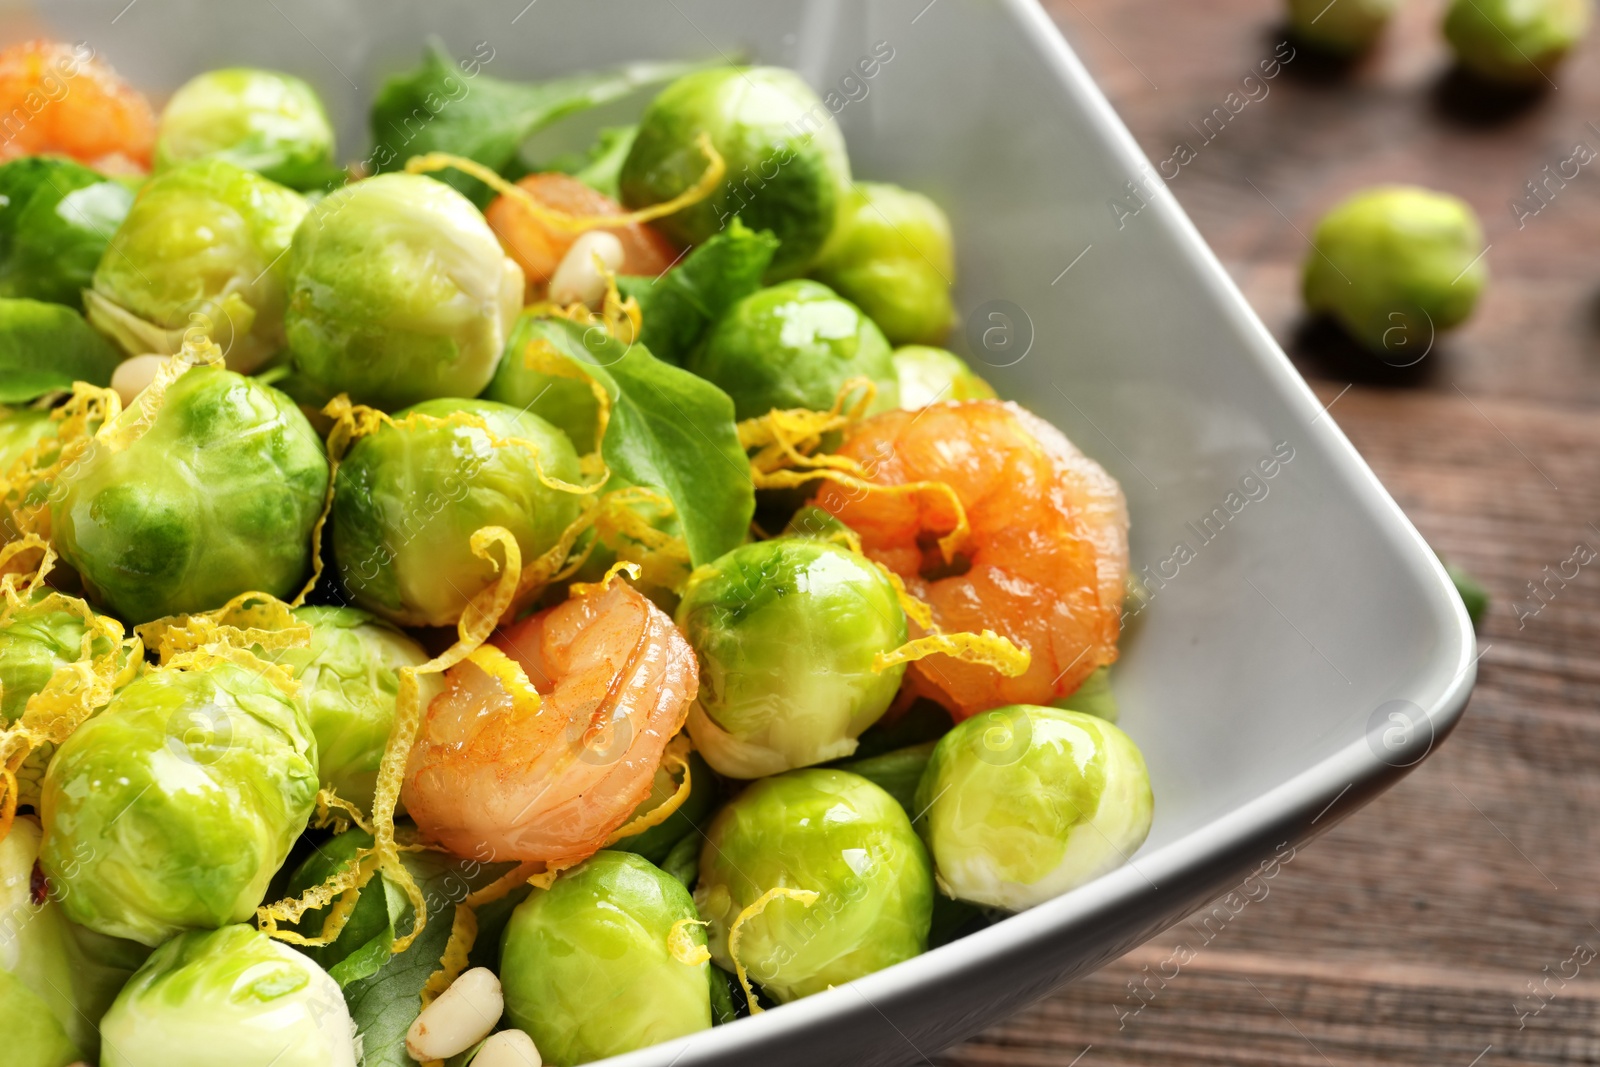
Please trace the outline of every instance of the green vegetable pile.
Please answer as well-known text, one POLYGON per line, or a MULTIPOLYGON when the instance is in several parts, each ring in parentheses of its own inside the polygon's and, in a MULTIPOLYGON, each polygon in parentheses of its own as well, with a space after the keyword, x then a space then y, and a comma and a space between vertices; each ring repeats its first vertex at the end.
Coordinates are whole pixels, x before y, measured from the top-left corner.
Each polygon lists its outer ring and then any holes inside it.
POLYGON ((643 64, 530 85, 498 80, 437 50, 377 94, 366 161, 341 169, 329 117, 313 86, 285 73, 236 67, 199 75, 160 113, 148 177, 108 176, 63 156, 26 156, 0 165, 0 1023, 11 1067, 198 1065, 379 1067, 586 1063, 727 1023, 891 966, 1109 871, 1143 843, 1153 817, 1149 775, 1109 692, 1127 527, 1118 505, 1094 538, 1049 486, 1023 486, 1030 506, 1055 507, 1078 555, 1122 547, 1051 612, 1113 619, 1094 670, 1032 705, 1003 696, 999 682, 1047 670, 1004 607, 950 633, 916 591, 965 581, 963 489, 947 481, 907 482, 845 454, 850 439, 932 407, 1014 428, 1022 462, 1046 465, 1070 446, 940 346, 954 322, 952 226, 932 199, 881 181, 854 181, 842 132, 815 93, 790 70, 643 64), (560 118, 652 88, 636 126, 604 130, 589 155, 532 164, 529 137, 560 118), (914 524, 898 557, 810 499, 825 481, 914 524), (986 703, 941 701, 923 677, 944 662, 996 687, 986 703), (436 752, 484 772, 429 793, 415 783, 436 752), (531 790, 548 815, 506 810, 501 790, 531 790), (460 825, 494 824, 480 849, 460 849, 460 825), (547 846, 582 824, 586 845, 547 846))

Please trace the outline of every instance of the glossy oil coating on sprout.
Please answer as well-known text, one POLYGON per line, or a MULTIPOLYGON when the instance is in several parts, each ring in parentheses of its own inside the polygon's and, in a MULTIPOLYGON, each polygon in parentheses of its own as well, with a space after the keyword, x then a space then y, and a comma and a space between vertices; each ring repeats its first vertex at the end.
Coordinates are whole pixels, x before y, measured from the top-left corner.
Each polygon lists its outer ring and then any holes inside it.
POLYGON ((695 654, 668 617, 641 594, 619 580, 503 629, 494 644, 518 664, 541 697, 536 707, 470 659, 447 672, 448 689, 429 705, 411 756, 402 798, 423 833, 459 855, 566 865, 594 854, 647 796, 666 743, 681 728, 697 688, 695 654))
POLYGON ((911 666, 914 685, 961 717, 1011 702, 1046 704, 1073 691, 1095 668, 1115 661, 1127 559, 1126 501, 1115 480, 1052 426, 1014 404, 978 400, 882 414, 854 427, 840 451, 863 465, 878 485, 941 481, 956 491, 972 529, 953 561, 944 561, 936 542, 953 528, 952 509, 940 497, 870 493, 829 483, 816 501, 859 533, 865 554, 899 574, 912 594, 930 604, 935 623, 946 632, 993 630, 1030 650, 1033 662, 1022 676, 1007 679, 991 667, 938 657, 911 666))

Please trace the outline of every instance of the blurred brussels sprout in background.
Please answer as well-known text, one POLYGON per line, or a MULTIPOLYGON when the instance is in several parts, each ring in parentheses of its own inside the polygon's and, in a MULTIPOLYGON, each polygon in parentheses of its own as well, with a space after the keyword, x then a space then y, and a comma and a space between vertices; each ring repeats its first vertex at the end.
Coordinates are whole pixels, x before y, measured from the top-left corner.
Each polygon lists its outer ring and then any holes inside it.
POLYGON ((781 538, 743 545, 693 574, 676 613, 676 622, 697 652, 701 687, 688 719, 696 747, 719 773, 738 778, 755 778, 848 755, 856 748, 856 738, 882 715, 898 691, 905 665, 873 671, 874 656, 894 650, 907 641, 907 621, 892 583, 873 563, 836 545, 808 538, 781 538))
POLYGON ((1356 338, 1388 362, 1414 362, 1427 352, 1437 331, 1451 328, 1468 318, 1487 279, 1482 229, 1470 205, 1455 197, 1412 186, 1380 186, 1360 191, 1337 205, 1319 222, 1304 269, 1302 292, 1311 311, 1332 315, 1356 338))
POLYGON ((82 291, 90 285, 95 270, 111 238, 127 214, 135 195, 129 187, 66 158, 28 156, 0 165, 0 296, 30 298, 82 308, 82 291))
POLYGON ((702 917, 710 921, 708 944, 717 964, 732 971, 728 934, 739 914, 777 886, 818 894, 809 907, 796 899, 776 898, 741 924, 737 959, 770 997, 784 1003, 839 985, 918 955, 927 948, 934 892, 929 858, 905 811, 887 792, 862 777, 839 770, 810 769, 764 779, 747 787, 715 817, 702 852, 694 898, 702 917))
POLYGON ((878 384, 873 412, 898 407, 898 390, 890 346, 877 326, 856 307, 819 282, 797 279, 757 291, 730 307, 687 361, 688 369, 720 386, 734 400, 737 419, 758 417, 774 409, 807 408, 827 411, 848 379, 865 376, 878 384))
POLYGON ((482 398, 508 405, 540 417, 564 433, 580 454, 594 451, 599 409, 599 403, 588 378, 554 375, 529 365, 528 346, 542 340, 561 345, 560 351, 569 351, 571 347, 563 344, 563 327, 544 313, 528 310, 518 316, 508 338, 503 356, 492 380, 482 394, 482 398))
POLYGON ((307 82, 285 73, 251 68, 229 68, 209 71, 190 79, 173 94, 160 116, 154 153, 154 170, 158 173, 195 160, 218 159, 255 172, 292 189, 310 189, 338 176, 334 161, 334 132, 319 97, 307 82))
POLYGON ((1124 732, 1106 721, 1080 712, 1026 705, 1012 705, 979 714, 956 725, 937 745, 915 795, 916 809, 926 813, 917 825, 934 856, 940 890, 956 899, 1016 911, 1037 905, 1121 865, 1143 843, 1151 823, 1154 803, 1142 754, 1124 732))
POLYGON ((706 940, 693 900, 683 886, 637 854, 603 850, 580 865, 559 875, 549 890, 534 890, 515 910, 503 934, 500 973, 508 1022, 531 1036, 545 1063, 561 1067, 588 1063, 709 1028, 712 1024, 708 963, 689 961, 706 940))
POLYGON ((491 380, 509 332, 522 304, 524 281, 520 268, 504 254, 491 228, 470 201, 441 182, 415 174, 387 174, 351 184, 319 200, 295 235, 288 262, 289 298, 286 333, 298 372, 312 385, 331 394, 347 392, 353 401, 391 410, 436 397, 475 397, 491 380))
POLYGON ((894 350, 892 358, 897 377, 900 405, 907 410, 916 410, 936 402, 996 398, 995 391, 986 381, 973 372, 961 358, 944 349, 918 345, 908 345, 894 350))
POLYGON ((869 314, 892 344, 939 343, 945 337, 955 317, 949 291, 956 277, 950 224, 946 214, 929 198, 887 183, 860 182, 847 195, 836 229, 810 274, 869 314))
POLYGON ((283 349, 287 258, 284 254, 308 206, 298 193, 224 160, 206 160, 179 166, 145 183, 96 268, 85 302, 91 323, 118 342, 128 355, 178 353, 188 329, 200 329, 224 350, 230 368, 246 373, 263 365, 283 349))
MULTIPOLYGON (((421 665, 430 658, 424 649, 404 633, 355 608, 306 606, 295 609, 296 617, 311 627, 310 645, 259 653, 265 658, 287 666, 301 687, 299 698, 308 710, 310 727, 316 739, 320 783, 367 812, 371 809, 379 764, 393 725, 400 667, 421 665)), ((418 676, 423 708, 444 685, 437 674, 418 676)))
POLYGON ((184 929, 216 927, 250 918, 311 814, 318 787, 315 744, 303 708, 256 672, 221 661, 205 670, 151 672, 128 685, 56 750, 45 777, 42 807, 44 838, 40 862, 68 918, 101 933, 154 946, 184 929))
MULTIPOLYGON (((61 557, 78 571, 93 599, 126 621, 135 624, 171 614, 215 609, 240 592, 255 591, 290 597, 310 571, 312 532, 325 499, 330 469, 321 442, 299 409, 279 391, 216 366, 191 368, 171 385, 149 429, 121 450, 103 446, 92 449, 65 480, 51 507, 53 538, 61 557)), ((145 402, 142 396, 110 429, 141 416, 145 402)))
POLYGON ((232 1067, 356 1067, 350 1017, 338 985, 312 959, 248 926, 232 925, 218 929, 185 933, 162 945, 133 976, 101 1022, 105 1045, 100 1067, 210 1067, 222 1060, 232 1067))
POLYGON ((1592 15, 1592 0, 1455 0, 1448 9, 1443 26, 1444 34, 1464 67, 1485 78, 1513 86, 1543 86, 1564 57, 1586 35, 1592 15))
POLYGON ((1287 0, 1290 25, 1296 40, 1334 55, 1350 55, 1369 49, 1376 41, 1398 8, 1398 0, 1287 0))
POLYGON ((499 403, 445 398, 419 404, 397 415, 398 422, 356 442, 339 468, 332 515, 332 543, 343 585, 359 605, 403 626, 453 625, 471 597, 494 581, 496 566, 472 554, 469 540, 476 530, 490 525, 508 528, 517 539, 525 565, 552 546, 579 514, 578 497, 542 484, 540 475, 575 483, 580 477, 577 455, 566 436, 539 417, 499 403), (433 424, 458 412, 481 420, 502 443, 498 447, 483 429, 463 423, 433 424), (510 437, 530 443, 538 452, 507 441, 510 437))
POLYGON ((620 175, 619 186, 625 206, 636 209, 666 201, 695 186, 709 164, 696 139, 704 131, 727 163, 727 175, 711 196, 654 224, 678 244, 700 244, 739 216, 752 230, 770 230, 781 242, 771 266, 774 277, 789 277, 807 270, 832 234, 851 178, 844 140, 831 112, 795 72, 771 67, 743 68, 727 67, 688 73, 664 89, 648 107, 620 175))
POLYGON ((99 935, 69 922, 62 916, 50 885, 41 897, 34 877, 41 836, 38 822, 25 815, 14 822, 8 836, 0 844, 0 1032, 6 1040, 5 1063, 54 1067, 97 1056, 100 1040, 97 1025, 118 991, 149 953, 144 946, 99 935))
MULTIPOLYGON (((700 836, 694 831, 705 824, 720 798, 719 784, 710 767, 697 751, 689 754, 690 792, 679 807, 660 823, 641 832, 618 839, 611 847, 619 851, 635 853, 655 864, 664 864, 667 857, 686 836, 695 838, 696 847, 700 836)), ((681 781, 681 774, 676 775, 664 764, 657 768, 650 793, 629 818, 629 823, 655 810, 674 796, 681 781)))

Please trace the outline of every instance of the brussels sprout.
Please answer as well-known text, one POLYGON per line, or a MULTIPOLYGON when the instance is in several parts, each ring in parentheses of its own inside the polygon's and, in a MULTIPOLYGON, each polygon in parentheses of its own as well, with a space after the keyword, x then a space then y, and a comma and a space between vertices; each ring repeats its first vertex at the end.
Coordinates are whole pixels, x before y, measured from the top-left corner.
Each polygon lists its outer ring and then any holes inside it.
POLYGON ((810 274, 868 313, 892 344, 937 343, 944 338, 955 316, 949 290, 956 277, 950 223, 943 211, 929 198, 887 183, 857 183, 844 203, 836 229, 810 274))
POLYGON ((1017 911, 1039 904, 1117 867, 1143 843, 1152 819, 1153 801, 1143 756, 1124 732, 1102 719, 1080 712, 1025 705, 1012 705, 979 714, 959 724, 939 742, 918 787, 914 804, 926 816, 917 824, 934 857, 940 890, 956 899, 1017 911))
POLYGON ((934 894, 930 861, 904 810, 888 793, 862 777, 839 770, 811 769, 760 780, 743 791, 714 819, 702 852, 694 902, 709 923, 709 948, 717 964, 731 971, 736 964, 729 950, 729 931, 742 912, 769 890, 779 887, 818 894, 809 907, 799 900, 779 897, 741 923, 737 959, 772 998, 785 1003, 844 983, 918 955, 926 949, 934 894))
MULTIPOLYGON (((62 558, 77 570, 94 599, 128 622, 139 623, 170 614, 213 609, 241 592, 258 591, 285 598, 293 593, 310 569, 312 532, 325 499, 330 469, 321 442, 299 409, 279 391, 216 366, 191 368, 171 385, 149 429, 124 449, 96 448, 71 472, 51 506, 53 537, 62 558)), ((118 419, 136 419, 145 411, 143 398, 118 419)))
POLYGON ((469 200, 442 183, 417 174, 386 174, 334 191, 316 204, 295 236, 289 258, 288 342, 297 368, 313 387, 390 410, 436 397, 474 397, 490 382, 522 300, 524 281, 520 268, 504 254, 491 228, 469 200))
MULTIPOLYGON (((300 698, 308 709, 310 727, 316 737, 320 783, 366 811, 371 809, 378 769, 393 724, 399 683, 398 668, 423 664, 430 658, 423 648, 405 634, 357 609, 311 606, 294 609, 297 618, 311 627, 310 647, 294 647, 259 653, 265 658, 289 667, 301 687, 300 698)), ((423 708, 443 685, 437 675, 418 676, 423 708)))
POLYGON ((312 812, 317 788, 315 743, 304 708, 255 672, 222 661, 201 671, 153 671, 132 682, 58 748, 45 777, 42 805, 44 840, 40 861, 68 918, 101 933, 154 945, 185 929, 215 927, 249 918, 312 812))
POLYGON ((397 415, 398 422, 356 442, 339 468, 332 515, 333 547, 343 585, 359 605, 401 625, 453 625, 472 596, 495 580, 495 566, 471 553, 470 538, 476 530, 490 525, 505 527, 517 538, 525 564, 550 548, 579 514, 577 496, 543 485, 539 475, 574 483, 579 479, 578 459, 569 439, 541 418, 499 403, 446 398, 422 403, 397 415), (459 412, 481 419, 502 442, 498 447, 484 430, 463 423, 435 424, 406 418, 411 415, 441 419, 459 412), (532 444, 539 454, 511 442, 510 437, 532 444))
POLYGON ((543 312, 528 310, 518 316, 508 338, 503 356, 482 398, 515 407, 538 416, 566 434, 578 452, 586 454, 594 450, 598 423, 599 403, 588 378, 555 375, 530 366, 527 355, 529 345, 541 341, 559 345, 558 351, 570 351, 570 346, 562 345, 562 326, 543 312))
POLYGON ((31 816, 19 817, 0 846, 0 1033, 6 1037, 6 1063, 39 1064, 49 1067, 93 1057, 99 1052, 98 1023, 123 984, 149 953, 144 946, 97 935, 65 920, 52 893, 36 896, 35 866, 42 832, 31 816), (53 1058, 69 1048, 75 1051, 59 1059, 53 1058))
POLYGON ((1442 29, 1461 64, 1482 77, 1514 86, 1532 86, 1546 84, 1550 74, 1587 32, 1592 12, 1592 0, 1454 0, 1446 15, 1442 29))
POLYGON ((1304 269, 1303 294, 1311 311, 1331 314, 1360 341, 1384 358, 1421 359, 1436 332, 1456 325, 1468 318, 1487 278, 1481 227, 1470 206, 1455 197, 1409 186, 1379 186, 1359 192, 1334 207, 1320 222, 1304 269))
POLYGON ((795 408, 830 409, 847 380, 864 376, 877 384, 873 412, 898 407, 898 388, 890 347, 878 327, 856 307, 819 282, 798 279, 757 291, 732 306, 714 326, 701 347, 689 355, 688 369, 720 386, 734 401, 737 419, 765 416, 770 410, 795 408))
POLYGON ((743 545, 692 575, 675 618, 696 652, 700 667, 700 692, 688 720, 697 748, 720 773, 738 778, 755 778, 848 755, 856 749, 856 738, 886 711, 901 684, 903 664, 875 672, 873 659, 904 644, 909 630, 893 584, 874 564, 836 545, 807 538, 782 538, 743 545))
POLYGON ((995 398, 995 391, 959 357, 944 349, 917 345, 895 348, 892 357, 897 376, 901 406, 908 410, 916 410, 936 402, 995 398))
POLYGON ((154 170, 159 173, 192 161, 215 158, 255 172, 290 188, 307 189, 323 184, 338 174, 334 164, 334 133, 324 107, 313 88, 301 79, 279 72, 248 68, 229 68, 205 72, 187 82, 174 93, 161 115, 154 152, 154 170))
POLYGON ((188 932, 162 945, 134 975, 103 1019, 104 1052, 100 1067, 209 1067, 221 1060, 233 1067, 356 1067, 350 1017, 338 985, 310 958, 250 927, 235 925, 213 930, 188 932))
MULTIPOLYGON (((709 766, 697 751, 689 754, 690 792, 679 807, 662 822, 643 831, 618 839, 613 846, 616 850, 635 853, 658 865, 665 865, 667 857, 687 835, 699 839, 694 831, 705 823, 720 799, 719 785, 709 766)), ((650 813, 674 796, 680 785, 681 777, 673 775, 666 766, 659 766, 653 778, 651 792, 630 816, 629 821, 650 813)))
POLYGON ((631 209, 667 201, 697 184, 708 164, 696 141, 704 131, 727 163, 727 177, 709 198, 656 222, 657 228, 679 244, 700 244, 738 216, 753 230, 771 230, 781 243, 772 264, 773 277, 791 277, 809 268, 833 231, 851 179, 843 136, 829 110, 795 73, 781 68, 727 68, 704 70, 685 75, 664 89, 647 109, 618 181, 623 201, 631 209))
POLYGON ((308 207, 304 199, 295 192, 224 160, 205 160, 176 167, 144 184, 96 269, 85 302, 91 322, 118 342, 129 355, 179 352, 188 329, 199 328, 225 350, 230 368, 248 373, 267 362, 283 348, 287 248, 308 207))
POLYGON ((1288 0, 1288 11, 1291 28, 1297 40, 1334 55, 1350 55, 1366 50, 1376 41, 1394 14, 1399 0, 1288 0))
POLYGON ((48 301, 82 308, 82 291, 91 284, 93 273, 113 234, 127 214, 135 195, 127 186, 69 159, 29 156, 0 165, 0 296, 48 301))
POLYGON ((694 903, 684 886, 637 855, 603 850, 575 868, 560 875, 549 890, 535 890, 514 912, 503 936, 500 972, 508 1021, 531 1036, 545 1062, 560 1067, 589 1063, 709 1028, 712 1024, 708 963, 687 963, 671 951, 673 940, 692 950, 706 944, 694 903))
POLYGON ((0 478, 4 476, 17 461, 33 446, 56 433, 55 424, 46 410, 34 409, 19 409, 6 412, 0 419, 0 478))

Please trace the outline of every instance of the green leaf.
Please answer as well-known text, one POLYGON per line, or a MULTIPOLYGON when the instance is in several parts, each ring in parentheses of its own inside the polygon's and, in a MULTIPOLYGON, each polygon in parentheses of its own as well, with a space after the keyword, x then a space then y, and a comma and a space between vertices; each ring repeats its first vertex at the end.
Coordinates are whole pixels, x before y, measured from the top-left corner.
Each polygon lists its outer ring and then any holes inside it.
POLYGON ((674 503, 693 566, 712 561, 745 541, 756 501, 746 456, 739 443, 731 399, 710 382, 655 358, 643 344, 625 345, 596 328, 585 327, 564 319, 553 319, 546 336, 557 349, 604 388, 612 401, 611 419, 601 450, 612 475, 607 491, 635 484, 660 490, 674 503))
POLYGON ((1054 702, 1054 706, 1067 710, 1071 710, 1094 716, 1115 724, 1119 717, 1119 707, 1110 685, 1110 667, 1100 667, 1091 673, 1073 693, 1054 702))
POLYGON ((868 779, 888 792, 907 812, 908 816, 914 819, 920 814, 915 808, 914 795, 937 742, 931 740, 919 744, 863 759, 853 759, 833 764, 839 768, 868 779))
POLYGON ((82 308, 82 291, 90 285, 94 270, 134 199, 133 190, 85 166, 64 158, 28 156, 0 165, 0 297, 24 297, 82 308))
POLYGON ((727 308, 759 288, 779 243, 769 231, 752 231, 735 218, 727 230, 713 236, 657 279, 631 277, 620 280, 624 295, 634 296, 641 305, 644 327, 640 342, 659 358, 680 366, 707 330, 727 308))
POLYGON ((619 183, 620 170, 638 133, 638 125, 621 127, 611 127, 600 130, 595 143, 583 154, 568 155, 549 160, 542 168, 547 171, 557 171, 569 174, 590 187, 614 200, 620 200, 619 183))
POLYGON ((74 381, 79 380, 102 386, 109 385, 112 373, 122 356, 74 310, 64 305, 33 300, 0 298, 0 403, 22 403, 53 391, 69 389, 74 381))
MULTIPOLYGON (((588 73, 537 83, 519 83, 468 73, 435 41, 418 69, 389 79, 376 96, 371 117, 374 145, 371 159, 376 172, 402 169, 410 157, 430 152, 445 152, 469 158, 502 173, 514 164, 519 146, 536 131, 563 117, 622 97, 640 88, 675 78, 694 67, 680 63, 634 63, 614 70, 588 73)), ((454 171, 437 174, 483 207, 494 195, 484 184, 454 171)))

